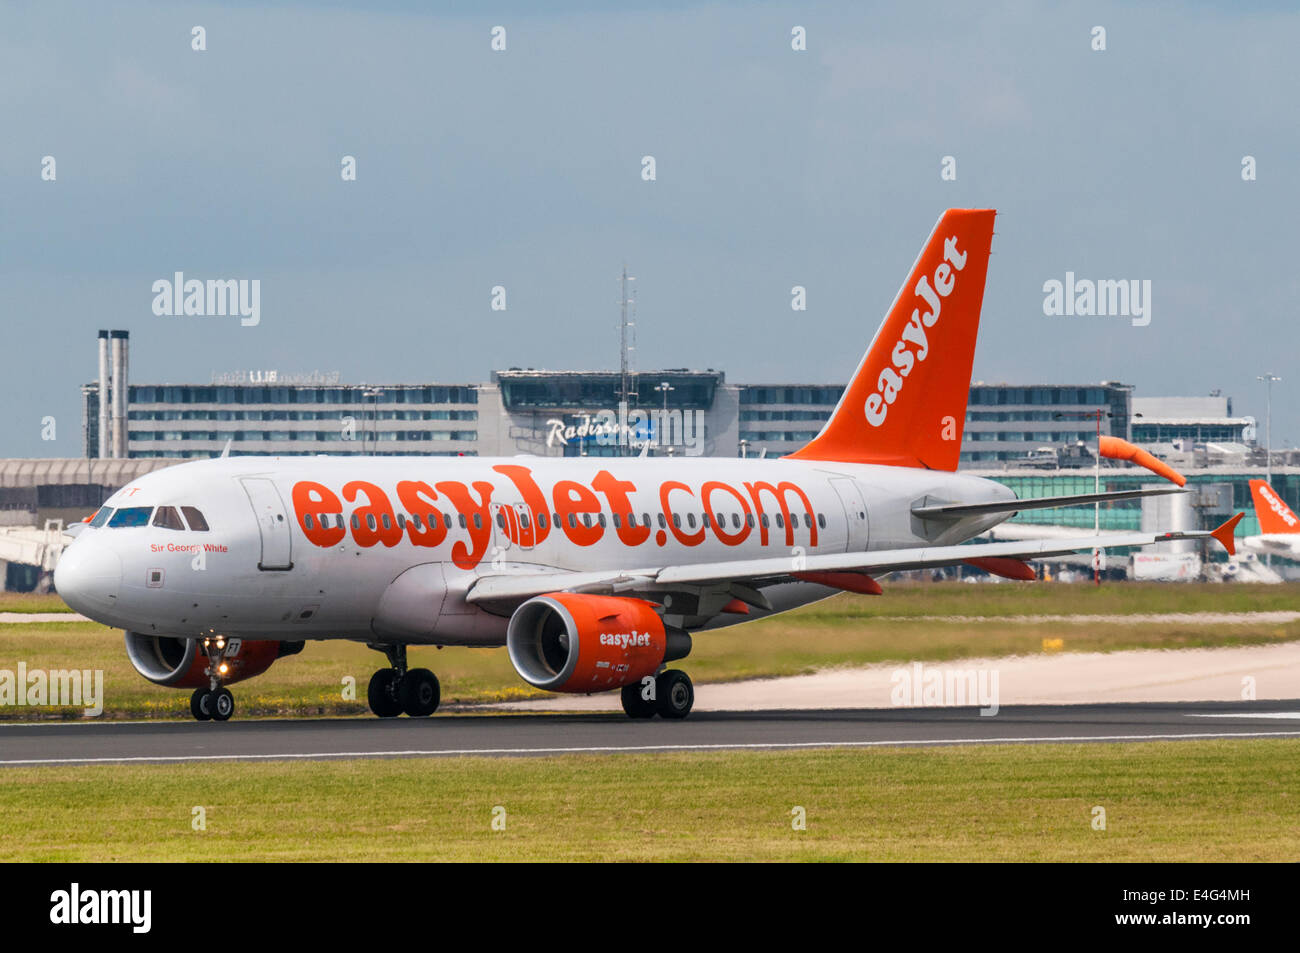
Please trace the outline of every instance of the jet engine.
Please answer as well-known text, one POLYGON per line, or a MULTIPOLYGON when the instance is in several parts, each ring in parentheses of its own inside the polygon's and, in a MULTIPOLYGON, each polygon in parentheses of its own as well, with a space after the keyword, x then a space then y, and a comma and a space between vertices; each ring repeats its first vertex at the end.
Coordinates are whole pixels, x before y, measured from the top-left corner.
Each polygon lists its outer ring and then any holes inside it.
POLYGON ((527 683, 550 692, 591 693, 627 686, 655 673, 662 663, 687 656, 691 647, 691 638, 686 632, 665 626, 653 603, 633 598, 555 592, 534 597, 518 607, 510 618, 507 633, 508 654, 517 672, 527 683))
MULTIPOLYGON (((209 662, 198 640, 145 634, 125 631, 125 644, 128 657, 136 671, 153 683, 175 688, 190 688, 207 687, 210 679, 204 674, 209 662)), ((264 673, 276 659, 301 652, 304 646, 303 642, 240 640, 234 652, 227 650, 225 660, 229 670, 221 676, 222 682, 227 685, 264 673)))

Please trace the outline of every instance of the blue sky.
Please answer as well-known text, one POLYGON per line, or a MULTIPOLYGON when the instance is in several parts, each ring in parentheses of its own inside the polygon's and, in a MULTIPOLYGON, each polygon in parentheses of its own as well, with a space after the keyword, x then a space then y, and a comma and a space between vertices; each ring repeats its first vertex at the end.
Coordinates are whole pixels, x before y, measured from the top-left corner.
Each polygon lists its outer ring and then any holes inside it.
POLYGON ((1294 117, 1300 13, 1269 5, 949 3, 673 4, 448 4, 149 4, 104 5, 8 4, 0 14, 0 304, 6 333, 0 456, 77 456, 82 443, 78 385, 94 377, 97 328, 130 329, 134 382, 207 382, 213 372, 247 369, 338 370, 346 382, 480 381, 500 367, 607 368, 618 364, 617 273, 624 260, 638 280, 640 367, 717 367, 736 382, 844 382, 942 208, 955 205, 1000 209, 974 377, 993 382, 1135 382, 1138 395, 1229 393, 1238 413, 1264 414, 1261 372, 1274 371, 1274 443, 1300 441, 1295 210, 1300 204, 1300 132, 1294 117), (230 317, 155 317, 151 284, 180 270, 190 277, 260 279, 262 323, 249 329, 230 317), (1045 317, 1042 283, 1065 276, 1151 280, 1152 324, 1139 329, 1123 318, 1045 317), (791 286, 807 287, 808 311, 790 311, 791 286), (508 310, 489 310, 492 286, 506 286, 508 310), (790 50, 792 26, 807 28, 807 52, 790 50), (358 181, 341 181, 343 155, 356 156, 358 181), (656 157, 657 181, 641 181, 641 156, 656 157), (491 51, 489 30, 506 27, 507 51, 491 51), (957 181, 940 180, 942 156, 956 157, 957 181), (1258 180, 1242 182, 1242 156, 1256 157, 1258 180), (58 440, 41 441, 41 419, 56 417, 58 440), (44 155, 56 157, 57 181, 40 180, 44 155), (190 49, 193 25, 206 28, 207 51, 190 49), (1093 26, 1106 27, 1107 51, 1091 50, 1093 26))

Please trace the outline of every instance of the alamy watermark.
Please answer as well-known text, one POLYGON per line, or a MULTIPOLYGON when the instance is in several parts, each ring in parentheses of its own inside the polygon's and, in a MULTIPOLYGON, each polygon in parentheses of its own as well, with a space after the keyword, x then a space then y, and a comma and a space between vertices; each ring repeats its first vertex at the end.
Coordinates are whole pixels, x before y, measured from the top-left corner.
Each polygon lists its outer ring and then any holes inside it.
POLYGON ((151 285, 155 296, 152 305, 153 313, 158 316, 241 316, 241 325, 248 327, 260 324, 260 279, 185 279, 184 273, 177 271, 172 279, 158 279, 151 285))
POLYGON ((891 675, 891 704, 898 707, 961 707, 979 704, 981 716, 995 716, 999 709, 999 671, 995 668, 971 668, 963 669, 941 666, 930 666, 916 661, 910 667, 895 670, 891 675))
POLYGON ((16 670, 0 669, 0 707, 81 707, 87 717, 96 717, 103 713, 103 670, 56 670, 28 669, 25 662, 19 662, 16 670))
POLYGON ((1130 317, 1133 327, 1145 327, 1151 323, 1152 281, 1148 279, 1098 279, 1076 279, 1074 271, 1066 271, 1065 280, 1049 279, 1041 286, 1044 293, 1043 312, 1046 316, 1107 316, 1130 317))

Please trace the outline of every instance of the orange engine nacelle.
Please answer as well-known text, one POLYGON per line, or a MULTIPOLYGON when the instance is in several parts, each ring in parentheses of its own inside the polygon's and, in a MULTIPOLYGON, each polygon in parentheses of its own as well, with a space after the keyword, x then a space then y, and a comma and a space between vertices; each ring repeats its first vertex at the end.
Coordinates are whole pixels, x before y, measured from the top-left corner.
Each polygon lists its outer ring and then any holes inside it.
MULTIPOLYGON (((208 660, 198 640, 149 635, 126 631, 125 640, 128 657, 137 672, 153 683, 175 688, 207 687, 209 681, 205 671, 208 667, 208 660)), ((277 658, 301 652, 304 643, 239 639, 239 645, 225 659, 230 671, 221 677, 223 683, 230 684, 263 674, 277 658)))
POLYGON ((623 687, 654 673, 663 662, 685 657, 690 652, 691 638, 686 632, 666 627, 651 602, 632 598, 556 592, 534 597, 521 605, 510 618, 507 634, 508 655, 517 672, 529 684, 551 692, 590 693, 623 687))

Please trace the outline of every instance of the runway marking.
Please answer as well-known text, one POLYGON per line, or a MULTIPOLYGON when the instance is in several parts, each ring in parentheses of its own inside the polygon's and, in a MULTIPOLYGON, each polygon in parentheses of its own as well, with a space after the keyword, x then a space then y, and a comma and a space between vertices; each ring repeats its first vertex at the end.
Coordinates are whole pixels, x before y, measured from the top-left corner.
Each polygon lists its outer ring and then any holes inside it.
POLYGON ((110 757, 0 760, 0 766, 153 762, 277 760, 309 760, 347 758, 411 757, 548 754, 617 753, 694 751, 923 746, 974 744, 1041 743, 1239 738, 1246 737, 1300 737, 1300 731, 1266 731, 1262 732, 1221 732, 1120 735, 972 738, 899 740, 673 744, 658 745, 515 748, 425 749, 306 753, 110 757))
POLYGON ((1300 712, 1261 712, 1257 713, 1185 713, 1190 717, 1223 718, 1264 718, 1281 719, 1300 720, 1300 712))

